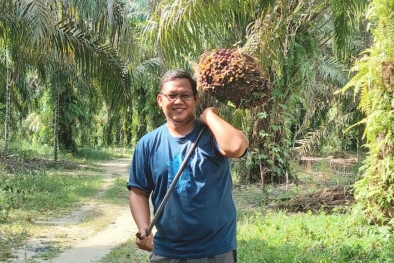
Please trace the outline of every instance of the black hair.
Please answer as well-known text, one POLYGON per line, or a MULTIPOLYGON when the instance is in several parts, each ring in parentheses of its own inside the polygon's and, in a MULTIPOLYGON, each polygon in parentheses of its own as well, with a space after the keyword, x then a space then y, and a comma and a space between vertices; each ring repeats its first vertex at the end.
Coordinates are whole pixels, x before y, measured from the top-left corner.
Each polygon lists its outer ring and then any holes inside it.
POLYGON ((160 86, 159 84, 160 92, 162 89, 164 84, 170 81, 177 79, 185 78, 189 80, 194 95, 198 94, 197 93, 197 82, 194 78, 191 73, 185 70, 175 69, 174 70, 170 70, 165 73, 162 77, 160 81, 160 86))

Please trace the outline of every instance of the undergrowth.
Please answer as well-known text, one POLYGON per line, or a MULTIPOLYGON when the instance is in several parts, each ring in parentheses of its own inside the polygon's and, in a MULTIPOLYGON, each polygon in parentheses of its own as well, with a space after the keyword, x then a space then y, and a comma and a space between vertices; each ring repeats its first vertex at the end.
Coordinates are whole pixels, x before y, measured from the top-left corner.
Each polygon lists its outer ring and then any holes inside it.
MULTIPOLYGON (((376 227, 362 224, 352 221, 349 213, 338 212, 325 213, 324 210, 304 213, 291 213, 284 210, 271 210, 269 200, 278 196, 282 199, 288 195, 277 193, 283 191, 282 187, 275 192, 273 188, 265 189, 258 185, 249 185, 241 187, 236 187, 233 192, 238 212, 238 227, 237 231, 238 249, 238 263, 317 263, 357 263, 365 262, 382 263, 394 262, 394 252, 392 248, 394 244, 394 238, 389 230, 383 227, 376 227)), ((148 253, 137 249, 133 239, 129 241, 102 259, 100 263, 111 263, 134 262, 148 263, 148 253)), ((299 193, 299 189, 291 194, 292 198, 299 193)))
MULTIPOLYGON (((387 263, 394 262, 394 237, 388 228, 366 225, 352 220, 350 213, 340 209, 332 209, 328 214, 323 208, 319 211, 295 212, 277 208, 276 203, 294 199, 306 192, 317 191, 320 185, 316 183, 309 187, 298 185, 263 187, 257 184, 236 186, 233 192, 238 212, 238 225, 237 234, 239 263, 292 262, 308 263, 320 262, 324 263, 359 262, 387 263)), ((1 186, 0 191, 0 261, 12 257, 12 250, 22 244, 23 240, 32 235, 35 221, 50 217, 56 217, 66 214, 79 203, 94 196, 102 184, 102 180, 94 174, 95 168, 88 168, 81 164, 81 160, 69 155, 70 161, 79 164, 65 171, 61 168, 39 170, 15 175, 0 171, 1 186)), ((130 240, 103 258, 100 263, 132 262, 139 263, 147 262, 149 253, 136 249, 134 238, 130 240)), ((125 186, 126 181, 115 174, 114 182, 101 198, 101 202, 116 205, 127 203, 128 192, 125 186)), ((87 151, 81 155, 83 159, 90 160, 106 158, 102 151, 96 155, 87 151)))
POLYGON ((289 214, 284 211, 266 213, 262 212, 242 213, 238 221, 238 240, 239 262, 257 263, 274 262, 278 263, 297 262, 303 263, 324 262, 394 262, 394 252, 392 248, 394 241, 393 237, 382 229, 372 227, 353 224, 349 220, 349 216, 345 214, 330 214, 295 213, 289 214))
MULTIPOLYGON (((35 222, 42 222, 51 217, 56 218, 66 215, 81 203, 88 201, 102 188, 103 180, 97 173, 101 169, 90 160, 102 161, 124 157, 125 150, 108 150, 82 149, 79 156, 73 156, 67 153, 62 153, 62 160, 54 161, 48 158, 49 150, 45 148, 31 149, 27 148, 0 158, 0 262, 12 256, 13 250, 19 247, 26 238, 34 236, 40 225, 35 222), (89 160, 89 166, 85 163, 89 160)), ((116 203, 116 197, 108 197, 108 202, 116 203)))

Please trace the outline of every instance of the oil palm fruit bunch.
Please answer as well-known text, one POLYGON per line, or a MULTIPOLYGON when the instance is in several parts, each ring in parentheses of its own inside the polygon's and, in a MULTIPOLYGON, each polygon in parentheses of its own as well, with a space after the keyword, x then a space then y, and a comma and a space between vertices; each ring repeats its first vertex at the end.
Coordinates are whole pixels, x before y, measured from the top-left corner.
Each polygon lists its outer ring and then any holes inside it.
POLYGON ((217 100, 225 103, 230 102, 238 108, 249 108, 264 104, 268 98, 271 90, 268 79, 259 66, 256 59, 242 52, 238 49, 216 49, 212 51, 206 52, 200 56, 200 61, 198 67, 198 82, 203 92, 206 92, 214 96, 217 100))

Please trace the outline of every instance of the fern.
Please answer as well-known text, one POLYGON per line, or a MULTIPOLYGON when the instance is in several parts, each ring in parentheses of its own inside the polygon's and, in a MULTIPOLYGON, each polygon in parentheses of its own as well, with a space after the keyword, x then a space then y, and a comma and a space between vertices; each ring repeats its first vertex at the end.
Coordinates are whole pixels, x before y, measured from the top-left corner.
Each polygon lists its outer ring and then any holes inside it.
POLYGON ((382 82, 382 62, 390 61, 394 61, 394 49, 392 44, 394 41, 394 18, 392 14, 394 10, 394 5, 393 1, 385 0, 373 0, 371 6, 369 18, 373 28, 374 42, 373 46, 365 52, 352 69, 356 74, 349 83, 342 90, 342 92, 353 86, 355 94, 359 92, 360 96, 359 108, 366 114, 365 121, 365 134, 367 141, 368 155, 363 165, 360 170, 362 177, 355 185, 355 196, 357 200, 357 205, 354 211, 354 216, 365 218, 368 222, 381 225, 389 225, 393 228, 394 208, 394 169, 394 114, 392 109, 393 91, 391 87, 386 87, 382 82))

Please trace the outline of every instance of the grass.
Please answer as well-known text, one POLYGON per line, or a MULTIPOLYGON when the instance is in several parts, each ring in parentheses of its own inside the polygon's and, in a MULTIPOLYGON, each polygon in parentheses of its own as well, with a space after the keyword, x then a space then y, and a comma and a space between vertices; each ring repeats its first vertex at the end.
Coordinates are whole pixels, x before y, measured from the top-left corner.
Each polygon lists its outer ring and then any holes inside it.
MULTIPOLYGON (((124 158, 125 149, 113 151, 88 149, 80 151, 78 158, 68 154, 61 154, 65 156, 59 164, 44 158, 48 153, 48 149, 38 149, 37 151, 31 150, 25 150, 20 154, 15 154, 13 159, 4 160, 3 168, 18 168, 22 167, 25 169, 11 169, 17 174, 11 174, 4 170, 0 170, 0 261, 12 257, 13 249, 19 247, 26 238, 38 236, 43 233, 52 231, 52 227, 47 218, 59 218, 68 214, 82 203, 101 198, 96 196, 103 186, 103 181, 99 173, 103 171, 92 161, 105 161, 118 158, 124 158)), ((119 191, 121 182, 117 177, 115 183, 107 190, 114 195, 112 196, 107 193, 102 203, 107 204, 108 208, 104 207, 105 211, 97 210, 87 213, 78 226, 86 231, 81 231, 81 235, 91 234, 107 226, 116 216, 114 211, 121 202, 119 200, 122 196, 115 196, 115 191, 119 191)), ((47 259, 55 257, 61 250, 60 243, 47 244, 47 250, 40 256, 47 259)), ((123 193, 123 204, 128 201, 123 193)), ((128 192, 123 181, 123 191, 128 192)), ((57 237, 65 234, 58 232, 57 237)))
MULTIPOLYGON (((250 185, 234 188, 234 196, 238 212, 238 227, 237 231, 238 249, 238 263, 286 263, 290 262, 309 263, 345 263, 358 262, 384 263, 394 262, 394 238, 389 230, 383 227, 377 227, 359 224, 352 221, 350 214, 338 213, 328 214, 324 212, 316 213, 288 213, 284 211, 270 211, 266 209, 267 198, 272 197, 273 194, 257 185, 250 185)), ((148 263, 148 253, 136 249, 133 239, 113 251, 99 262, 104 263, 139 262, 148 263)))
POLYGON ((98 149, 92 148, 80 148, 78 152, 74 157, 79 159, 83 159, 91 161, 107 161, 115 159, 129 157, 131 156, 130 149, 124 148, 102 148, 98 149))
POLYGON ((119 175, 114 175, 114 179, 113 183, 106 191, 104 197, 103 195, 103 200, 107 202, 107 203, 120 205, 122 204, 129 203, 128 199, 129 197, 129 192, 126 187, 126 180, 125 180, 119 175))
MULTIPOLYGON (((237 185, 233 193, 238 213, 238 225, 237 234, 239 263, 260 263, 271 262, 334 263, 351 262, 394 263, 394 238, 391 231, 383 227, 372 226, 353 221, 351 215, 340 210, 329 213, 321 211, 291 213, 285 210, 271 209, 279 201, 288 200, 306 193, 318 190, 326 183, 340 182, 331 176, 319 181, 299 176, 302 184, 297 185, 281 186, 237 185)), ((124 179, 115 174, 113 182, 101 197, 96 196, 103 183, 93 167, 96 160, 101 161, 122 156, 118 153, 108 155, 102 151, 95 153, 90 148, 78 157, 88 161, 89 165, 65 170, 58 167, 56 169, 15 175, 0 173, 1 186, 0 191, 0 261, 11 257, 13 248, 20 246, 24 239, 38 234, 51 226, 37 223, 49 218, 64 216, 81 203, 92 199, 115 210, 127 201, 128 195, 124 179)), ((149 253, 137 249, 132 238, 100 260, 101 263, 120 263, 124 262, 147 263, 149 253)), ((88 213, 79 225, 83 232, 91 234, 107 225, 113 217, 108 211, 98 209, 88 213)), ((42 254, 43 258, 50 259, 57 255, 65 244, 47 243, 47 251, 42 254)), ((70 161, 82 164, 81 160, 69 155, 70 161)), ((63 233, 58 232, 57 236, 62 237, 63 233)))
MULTIPOLYGON (((132 149, 126 148, 107 148, 103 147, 97 148, 87 147, 79 148, 77 153, 73 153, 62 151, 58 151, 58 159, 61 160, 77 162, 81 163, 84 162, 88 162, 107 161, 120 158, 130 157, 132 149)), ((17 155, 23 158, 30 158, 40 156, 38 157, 49 159, 53 159, 54 156, 53 151, 53 147, 50 145, 40 145, 32 144, 24 142, 18 142, 10 145, 9 151, 9 155, 17 155)))
POLYGON ((19 246, 22 240, 29 236, 33 236, 41 232, 44 225, 39 225, 35 222, 44 221, 49 217, 60 217, 66 215, 80 203, 88 200, 97 193, 102 183, 102 179, 96 175, 80 175, 82 174, 70 175, 54 174, 42 172, 36 175, 30 174, 16 175, 1 174, 0 179, 2 183, 2 188, 0 191, 0 209, 1 213, 0 222, 0 242, 3 244, 0 249, 0 259, 7 258, 11 253, 11 249, 19 246))
POLYGON ((12 212, 12 215, 23 218, 23 216, 17 216, 20 214, 27 214, 36 217, 43 215, 51 214, 57 216, 57 212, 61 216, 70 209, 73 209, 75 203, 86 200, 97 192, 101 185, 102 181, 100 177, 96 175, 89 176, 80 174, 70 175, 66 175, 55 173, 40 172, 38 175, 30 174, 26 174, 14 176, 5 174, 1 175, 3 193, 4 197, 8 200, 7 204, 12 212))
POLYGON ((394 244, 394 239, 385 237, 378 229, 366 226, 362 227, 352 224, 348 222, 349 216, 342 214, 336 214, 328 215, 323 213, 319 214, 306 213, 304 214, 288 214, 282 211, 273 213, 258 213, 247 216, 241 216, 238 223, 239 262, 254 262, 258 263, 269 262, 304 262, 302 263, 314 262, 394 262, 394 253, 391 248, 394 244))
POLYGON ((139 263, 148 263, 149 261, 148 259, 149 253, 145 251, 141 250, 138 249, 135 244, 134 240, 130 240, 122 245, 118 248, 114 250, 109 254, 99 261, 101 263, 122 263, 126 262, 139 263))

